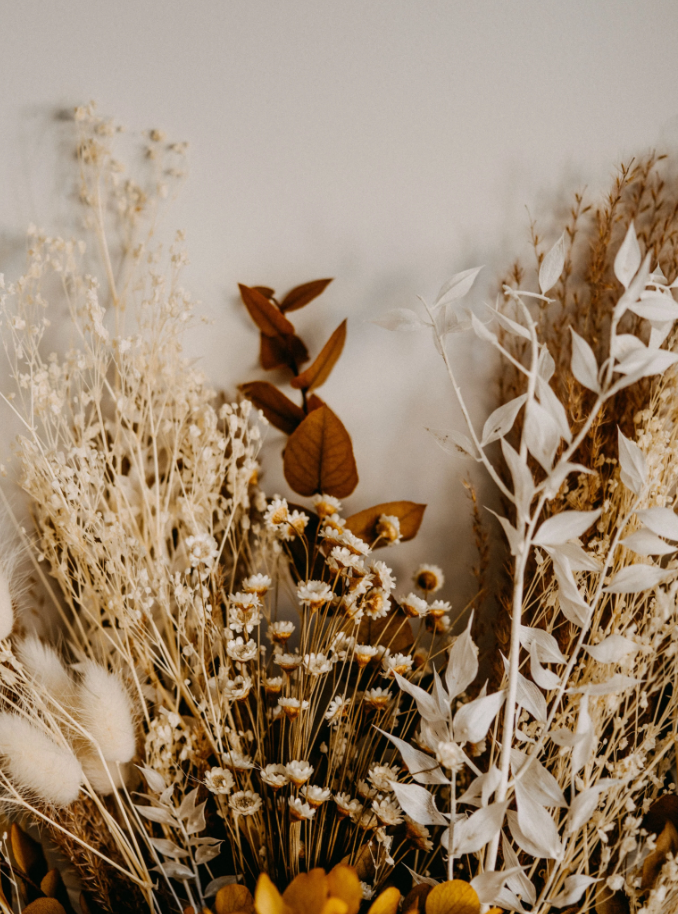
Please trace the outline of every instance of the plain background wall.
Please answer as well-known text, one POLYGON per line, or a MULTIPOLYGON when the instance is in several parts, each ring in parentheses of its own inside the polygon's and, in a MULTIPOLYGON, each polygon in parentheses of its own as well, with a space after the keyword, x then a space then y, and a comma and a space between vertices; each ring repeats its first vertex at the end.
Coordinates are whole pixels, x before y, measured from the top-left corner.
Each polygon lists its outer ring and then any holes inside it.
MULTIPOLYGON (((673 147, 678 137, 678 4, 673 0, 335 0, 116 0, 110 4, 76 0, 3 4, 0 64, 0 252, 7 275, 20 268, 26 225, 32 221, 55 233, 66 223, 69 204, 63 197, 63 125, 54 119, 58 111, 91 99, 134 131, 159 126, 174 140, 189 140, 191 174, 171 219, 186 231, 191 263, 185 281, 215 324, 189 340, 190 353, 201 355, 213 381, 232 391, 236 383, 256 376, 257 338, 234 294, 237 282, 270 284, 280 291, 315 277, 334 276, 336 280, 315 306, 297 314, 316 351, 343 317, 349 317, 349 338, 343 358, 321 394, 343 418, 353 436, 361 482, 347 509, 402 497, 431 503, 421 536, 390 555, 402 579, 417 561, 438 561, 449 575, 445 596, 469 593, 468 565, 474 558, 461 477, 468 467, 439 450, 423 426, 447 427, 460 421, 430 338, 389 333, 367 322, 389 308, 416 306, 417 294, 430 298, 452 273, 484 262, 486 288, 513 256, 526 250, 530 213, 545 212, 565 190, 604 187, 618 161, 654 145, 673 147)), ((468 390, 479 422, 493 405, 492 360, 482 346, 466 337, 452 346, 452 357, 468 390)), ((264 483, 269 491, 287 493, 278 457, 283 437, 271 431, 264 483)), ((3 413, 2 456, 7 459, 11 429, 3 413)))

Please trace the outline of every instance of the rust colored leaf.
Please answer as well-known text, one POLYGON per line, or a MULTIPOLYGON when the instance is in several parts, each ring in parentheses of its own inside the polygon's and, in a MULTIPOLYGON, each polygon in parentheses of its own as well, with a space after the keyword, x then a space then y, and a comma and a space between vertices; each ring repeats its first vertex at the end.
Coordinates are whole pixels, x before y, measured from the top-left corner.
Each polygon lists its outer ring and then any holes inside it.
POLYGON ((309 360, 308 350, 302 340, 296 335, 289 335, 267 336, 261 331, 260 336, 260 361, 263 368, 269 370, 284 366, 296 371, 298 366, 309 360))
POLYGON ((423 914, 425 907, 425 901, 432 888, 431 886, 425 883, 421 883, 414 886, 406 896, 402 906, 402 914, 423 914))
POLYGON ((333 279, 320 279, 300 285, 292 289, 284 298, 280 304, 280 309, 284 312, 296 310, 301 308, 308 304, 322 293, 333 279))
POLYGON ((217 914, 233 914, 233 912, 242 912, 242 914, 253 914, 254 910, 254 900, 249 890, 246 886, 235 884, 222 887, 217 893, 214 904, 214 909, 217 914))
POLYGON ((274 299, 275 292, 272 288, 264 286, 253 286, 252 289, 259 292, 266 298, 270 300, 274 299))
MULTIPOLYGON (((346 527, 353 533, 371 545, 377 537, 376 527, 380 515, 389 515, 399 517, 402 540, 409 540, 415 537, 421 524, 426 507, 426 505, 407 501, 395 501, 397 502, 384 503, 371 507, 349 517, 346 521, 346 527)), ((381 544, 377 543, 376 548, 381 544)))
POLYGON ((66 914, 65 910, 61 903, 54 898, 46 897, 41 897, 36 899, 22 909, 27 914, 66 914))
POLYGON ((642 870, 642 879, 641 890, 648 890, 653 886, 666 860, 669 853, 674 854, 678 851, 678 832, 672 822, 668 820, 657 840, 655 849, 644 859, 642 870))
POLYGON ((305 415, 302 409, 295 404, 273 385, 263 381, 256 381, 241 385, 240 389, 246 398, 250 400, 257 408, 261 410, 272 425, 289 435, 291 435, 304 420, 305 415))
POLYGON ((667 794, 658 798, 652 805, 643 819, 642 826, 649 831, 659 835, 662 831, 667 821, 671 821, 678 828, 678 796, 671 794, 667 794))
POLYGON ((401 607, 391 598, 392 609, 386 616, 378 619, 363 618, 360 623, 358 635, 359 643, 385 646, 393 653, 408 652, 414 643, 414 637, 412 628, 409 618, 401 607))
POLYGON ((311 412, 291 435, 283 453, 283 465, 285 478, 293 490, 304 496, 322 493, 344 498, 352 493, 359 481, 350 437, 342 422, 326 405, 311 412))
POLYGON ((596 898, 595 908, 596 914, 629 914, 629 905, 627 897, 622 891, 612 892, 607 886, 603 885, 596 898))
POLYGON ((292 387, 309 391, 321 386, 328 378, 343 349, 346 337, 346 329, 347 323, 346 318, 335 330, 315 360, 309 367, 290 382, 292 387))
POLYGON ((10 829, 10 839, 12 851, 18 868, 35 883, 39 884, 47 871, 47 865, 41 845, 32 838, 14 822, 10 829))
POLYGON ((47 897, 56 899, 64 908, 68 912, 72 912, 69 896, 61 875, 58 869, 53 868, 45 875, 40 884, 40 889, 47 897))
POLYGON ((425 907, 426 914, 480 914, 480 902, 477 894, 470 884, 462 880, 454 879, 440 884, 434 887, 427 897, 425 907))
POLYGON ((269 301, 263 294, 255 289, 239 284, 239 288, 242 299, 250 315, 255 323, 265 336, 274 337, 280 335, 294 335, 294 327, 274 304, 269 301))
POLYGON ((307 408, 307 412, 311 412, 327 404, 314 394, 312 392, 307 398, 306 404, 307 408))

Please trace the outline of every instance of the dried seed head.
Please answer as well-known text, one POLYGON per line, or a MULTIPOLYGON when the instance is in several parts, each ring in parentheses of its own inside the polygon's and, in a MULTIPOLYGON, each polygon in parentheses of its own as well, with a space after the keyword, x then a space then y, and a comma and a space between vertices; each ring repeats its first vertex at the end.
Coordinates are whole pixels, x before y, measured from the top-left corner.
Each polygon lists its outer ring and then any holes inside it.
POLYGON ((119 676, 93 661, 87 661, 83 666, 82 680, 77 687, 76 699, 77 707, 76 714, 80 722, 91 737, 97 744, 106 761, 127 762, 134 756, 136 747, 136 737, 130 697, 119 676))

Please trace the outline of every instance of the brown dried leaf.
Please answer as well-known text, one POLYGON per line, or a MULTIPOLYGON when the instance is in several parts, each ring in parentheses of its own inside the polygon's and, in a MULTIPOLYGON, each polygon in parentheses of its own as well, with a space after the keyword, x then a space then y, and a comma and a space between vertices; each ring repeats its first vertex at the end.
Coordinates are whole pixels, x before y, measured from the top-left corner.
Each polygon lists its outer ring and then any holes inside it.
POLYGON ((425 907, 425 901, 432 888, 431 886, 425 883, 421 883, 413 886, 409 893, 405 897, 402 907, 402 914, 423 914, 425 907))
POLYGON ((319 387, 327 380, 343 349, 346 337, 346 329, 347 323, 346 318, 333 333, 315 360, 309 367, 290 382, 292 387, 309 391, 319 387))
POLYGON ((296 876, 283 892, 282 900, 297 914, 320 914, 328 898, 328 876, 322 868, 316 867, 305 873, 301 873, 296 876))
POLYGON ((47 871, 47 865, 41 845, 32 838, 14 822, 10 829, 10 839, 12 851, 18 868, 35 883, 39 883, 47 871))
POLYGON ((294 288, 285 296, 280 305, 280 309, 284 312, 296 310, 303 307, 319 296, 332 281, 332 279, 322 279, 309 282, 298 286, 294 288))
POLYGON ((313 393, 312 393, 307 397, 306 404, 307 412, 311 412, 327 404, 313 393))
POLYGON ((655 849, 643 861, 641 889, 645 891, 653 886, 669 853, 674 854, 678 851, 678 832, 672 822, 667 820, 666 824, 657 839, 655 849))
POLYGON ((296 371, 298 366, 309 360, 309 354, 303 341, 296 335, 289 335, 267 336, 261 331, 260 336, 260 361, 263 368, 269 370, 284 366, 289 367, 292 371, 296 371))
POLYGON ((262 411, 270 423, 290 436, 305 419, 305 415, 302 409, 295 404, 273 385, 268 382, 256 381, 241 385, 240 389, 246 398, 250 400, 256 407, 262 411))
MULTIPOLYGON (((382 514, 395 516, 399 517, 402 540, 409 540, 415 537, 422 522, 424 513, 427 506, 409 501, 397 501, 377 505, 350 516, 345 523, 346 527, 353 533, 371 545, 377 537, 376 526, 379 518, 382 514)), ((376 543, 377 549, 380 544, 376 543)))
POLYGON ((440 884, 434 887, 427 897, 425 907, 426 914, 480 914, 480 902, 477 894, 470 884, 462 880, 455 879, 440 884))
POLYGON ((667 821, 671 821, 674 825, 678 827, 678 797, 674 794, 667 794, 658 798, 652 805, 643 819, 642 826, 649 831, 659 835, 662 831, 667 821))
POLYGON ((58 869, 53 868, 45 875, 40 884, 40 888, 46 896, 58 900, 67 912, 72 912, 72 908, 66 887, 58 869))
POLYGON ((22 909, 27 914, 66 914, 65 910, 61 903, 54 898, 46 897, 42 897, 36 899, 22 909))
POLYGON ((397 914, 399 904, 401 897, 400 891, 395 887, 391 886, 380 893, 368 910, 368 914, 397 914))
POLYGON ((311 412, 291 435, 283 453, 284 476, 294 491, 305 496, 322 493, 344 498, 352 493, 359 481, 350 437, 342 422, 326 405, 311 412))
POLYGON ((389 648, 392 653, 408 652, 414 643, 414 635, 409 618, 401 607, 391 598, 392 609, 386 616, 378 619, 363 618, 360 623, 358 635, 358 643, 376 645, 382 645, 389 648))
MULTIPOLYGON (((373 853, 368 843, 359 848, 355 861, 352 865, 355 869, 359 879, 366 882, 370 882, 373 878, 375 874, 375 869, 373 853)), ((349 865, 350 855, 348 855, 341 860, 341 865, 349 865)))
POLYGON ((338 864, 327 874, 329 893, 330 897, 337 898, 346 903, 348 908, 345 914, 358 914, 362 899, 362 890, 356 869, 354 867, 338 864))
POLYGON ((256 289, 239 284, 241 297, 250 315, 255 323, 266 336, 273 337, 280 335, 294 335, 294 327, 274 304, 269 301, 263 294, 256 289))
POLYGON ((598 894, 596 898, 595 908, 596 914, 629 914, 629 905, 627 897, 622 891, 612 892, 607 886, 603 886, 598 894))
POLYGON ((266 298, 270 300, 274 298, 275 293, 273 289, 269 287, 263 286, 255 286, 251 288, 259 292, 266 298))
POLYGON ((254 910, 254 900, 249 890, 246 886, 235 884, 222 887, 217 893, 214 904, 214 909, 217 914, 233 914, 233 912, 243 912, 243 914, 253 914, 254 910))

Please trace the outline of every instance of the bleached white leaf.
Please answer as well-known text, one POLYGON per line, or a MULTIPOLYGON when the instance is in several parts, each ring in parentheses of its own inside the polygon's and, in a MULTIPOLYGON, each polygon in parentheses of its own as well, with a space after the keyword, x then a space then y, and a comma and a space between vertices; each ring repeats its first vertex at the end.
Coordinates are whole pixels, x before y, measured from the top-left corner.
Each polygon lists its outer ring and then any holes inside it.
POLYGON ((457 803, 465 803, 475 806, 487 806, 490 798, 501 782, 501 774, 498 768, 492 763, 487 772, 479 775, 474 779, 464 793, 458 797, 457 803))
POLYGON ((383 317, 370 321, 372 323, 385 329, 393 331, 410 331, 419 330, 431 325, 430 321, 423 320, 411 309, 402 308, 387 312, 383 317))
POLYGON ((486 871, 478 875, 471 880, 470 885, 475 891, 481 904, 496 904, 496 899, 507 880, 517 872, 522 872, 521 866, 501 871, 486 871))
POLYGON ((652 507, 652 508, 641 510, 637 512, 639 519, 654 533, 658 535, 674 541, 678 541, 678 516, 671 508, 659 507, 652 507))
POLYGON ((196 787, 188 793, 185 796, 176 814, 179 819, 187 819, 193 815, 196 809, 198 793, 200 788, 196 787))
POLYGON ((424 884, 433 887, 438 884, 437 880, 431 877, 425 876, 417 873, 406 864, 403 864, 413 878, 413 885, 417 885, 424 884))
POLYGON ((628 376, 633 383, 642 378, 664 373, 670 366, 678 362, 678 354, 662 349, 654 349, 645 348, 634 350, 615 366, 615 371, 628 376))
POLYGON ((585 551, 579 543, 575 542, 568 542, 555 547, 544 547, 545 551, 553 558, 556 555, 567 560, 569 566, 572 571, 592 571, 597 572, 602 569, 601 562, 593 555, 585 551))
POLYGON ((580 743, 584 740, 585 736, 584 734, 577 734, 566 728, 559 728, 554 731, 550 732, 549 736, 556 745, 566 748, 572 748, 580 743))
POLYGON ((211 881, 204 890, 203 894, 205 898, 213 897, 221 888, 227 885, 238 884, 238 876, 232 875, 226 875, 217 878, 211 881))
POLYGON ((611 344, 611 353, 615 359, 621 361, 631 352, 638 349, 644 349, 645 347, 642 341, 636 336, 632 334, 619 334, 614 337, 611 344))
POLYGON ((416 781, 422 784, 445 784, 449 783, 435 758, 413 747, 407 742, 384 731, 379 728, 375 728, 394 744, 398 749, 405 765, 410 773, 416 781))
POLYGON ((478 670, 478 650, 471 636, 471 628, 473 617, 472 613, 466 629, 456 640, 450 652, 445 675, 446 685, 451 701, 466 690, 476 677, 478 670))
POLYGON ((577 903, 582 897, 587 888, 593 884, 601 881, 601 879, 581 874, 570 875, 565 878, 562 890, 553 898, 548 899, 548 902, 556 908, 563 908, 577 903))
POLYGON ((619 321, 622 316, 631 305, 638 301, 646 287, 650 272, 651 252, 648 252, 645 257, 640 267, 628 287, 615 305, 613 315, 616 321, 619 321))
POLYGON ((540 841, 536 843, 523 833, 519 823, 517 813, 513 810, 509 809, 506 814, 507 819, 511 836, 520 849, 524 851, 533 857, 538 858, 544 857, 540 841))
MULTIPOLYGON (((547 717, 547 708, 545 699, 537 686, 518 672, 517 691, 516 698, 517 704, 523 708, 540 723, 545 722, 547 717)), ((502 656, 505 669, 508 675, 508 662, 506 658, 502 656)))
POLYGON ((557 282, 560 277, 564 267, 565 257, 565 233, 563 233, 555 244, 544 257, 541 264, 539 272, 539 284, 542 294, 546 294, 557 282))
POLYGON ((438 331, 443 338, 451 334, 455 334, 468 331, 472 326, 472 312, 456 303, 452 303, 442 306, 443 310, 441 315, 437 318, 437 323, 438 331))
POLYGON ((172 861, 166 861, 150 869, 164 873, 165 877, 176 879, 181 881, 195 878, 195 873, 187 866, 178 862, 172 861))
POLYGON ((647 481, 647 468, 645 455, 638 445, 625 436, 618 428, 618 444, 621 481, 636 495, 640 495, 647 481))
POLYGON ((652 322, 675 322, 678 318, 678 306, 670 294, 666 294, 659 292, 647 292, 641 294, 640 300, 629 305, 628 309, 642 318, 652 322))
POLYGON ((505 689, 466 703, 456 712, 453 722, 454 738, 456 742, 465 742, 478 743, 484 739, 494 719, 499 712, 505 700, 505 689))
POLYGON ((497 906, 503 911, 515 911, 519 914, 527 914, 526 910, 523 906, 520 900, 508 887, 504 887, 497 895, 495 900, 497 906))
MULTIPOLYGON (((455 856, 466 854, 476 853, 484 848, 495 836, 501 828, 508 804, 506 800, 479 809, 466 819, 456 822, 454 828, 452 852, 455 856)), ((448 847, 450 838, 448 830, 443 837, 443 846, 448 847)))
POLYGON ((571 805, 568 816, 566 834, 572 834, 588 822, 597 808, 601 794, 620 782, 616 779, 603 778, 593 786, 585 789, 576 796, 571 805))
POLYGON ((502 848, 505 865, 513 874, 507 879, 507 884, 512 891, 523 898, 525 898, 530 904, 534 904, 536 900, 536 890, 533 884, 521 869, 518 857, 509 842, 505 834, 502 834, 502 848))
POLYGON ((530 650, 533 643, 535 643, 538 649, 538 656, 542 662, 565 664, 568 660, 563 654, 554 636, 543 629, 530 627, 521 625, 519 637, 521 645, 530 650))
POLYGON ((520 410, 527 399, 527 395, 524 394, 502 405, 493 411, 486 421, 483 428, 481 442, 481 446, 485 446, 494 441, 506 435, 511 429, 520 410))
POLYGON ((457 273, 441 287, 435 301, 435 306, 445 303, 458 300, 464 297, 471 289, 479 273, 484 268, 482 266, 457 273))
POLYGON ((633 677, 627 676, 620 674, 615 674, 609 679, 603 682, 574 687, 566 691, 573 694, 580 693, 595 697, 599 697, 624 691, 639 684, 641 681, 633 677))
POLYGON ((604 593, 618 594, 639 593, 654 587, 675 573, 655 566, 642 564, 634 564, 623 568, 614 576, 610 584, 604 588, 604 593))
POLYGON ((527 404, 523 429, 523 438, 530 452, 547 472, 551 472, 554 458, 561 440, 561 434, 555 419, 551 416, 550 412, 534 399, 527 404))
POLYGON ((206 801, 197 806, 193 813, 187 818, 185 825, 185 829, 188 835, 199 833, 203 831, 206 827, 205 812, 206 801))
POLYGON ((531 339, 530 332, 522 325, 509 317, 498 309, 490 309, 494 317, 497 321, 505 330, 513 335, 529 340, 531 339))
POLYGON ((600 386, 598 378, 598 365, 591 346, 571 327, 572 349, 571 369, 574 376, 579 383, 586 388, 596 393, 600 393, 600 386))
POLYGON ((544 381, 538 375, 537 380, 537 393, 541 404, 547 411, 553 419, 562 438, 569 443, 572 437, 565 409, 561 402, 548 383, 544 381))
POLYGON ((615 663, 620 663, 633 654, 638 652, 640 646, 630 639, 618 634, 612 634, 596 645, 585 645, 584 648, 597 662, 606 664, 615 663))
POLYGON ((489 512, 495 516, 502 526, 508 542, 511 554, 517 556, 522 551, 523 545, 523 539, 519 533, 506 518, 500 515, 490 508, 485 507, 489 512))
POLYGON ((492 345, 499 346, 496 334, 489 330, 485 324, 473 313, 471 320, 472 328, 479 339, 491 343, 492 345))
POLYGON ((145 806, 134 806, 139 814, 151 821, 160 823, 176 827, 177 823, 175 818, 169 810, 163 807, 145 806))
POLYGON ((530 650, 530 669, 531 675, 535 683, 543 690, 550 691, 558 687, 560 683, 560 677, 555 673, 542 666, 539 657, 537 643, 533 641, 530 650))
POLYGON ((544 382, 548 383, 555 372, 556 368, 555 362, 546 344, 541 344, 538 363, 538 375, 544 382))
POLYGON ((562 846, 559 838, 558 829, 550 814, 535 798, 520 778, 514 785, 517 806, 518 822, 522 834, 532 843, 540 845, 542 851, 536 856, 551 859, 559 859, 562 853, 562 846))
POLYGON ((455 430, 446 430, 430 428, 425 428, 432 436, 436 442, 445 452, 455 455, 469 456, 476 459, 478 455, 477 449, 471 440, 464 434, 455 430))
POLYGON ((572 473, 595 475, 593 471, 580 464, 572 463, 565 461, 559 461, 542 484, 544 489, 544 492, 548 499, 555 497, 560 489, 565 479, 572 473))
POLYGON ((648 347, 651 349, 658 349, 664 343, 671 331, 674 325, 674 321, 670 321, 662 323, 655 323, 651 324, 650 336, 648 342, 648 347))
POLYGON ((173 842, 167 839, 148 837, 147 839, 152 846, 164 856, 176 858, 184 857, 189 855, 189 851, 186 850, 179 847, 173 842))
POLYGON ((407 784, 391 781, 391 787, 400 805, 406 814, 420 825, 447 825, 449 820, 437 809, 434 796, 423 787, 415 784, 407 784))
POLYGON ((616 255, 614 263, 614 274, 626 290, 629 286, 631 281, 638 271, 641 264, 641 253, 636 234, 633 222, 631 222, 628 229, 625 237, 616 255))
POLYGON ((535 802, 547 807, 566 807, 567 803, 557 780, 539 760, 518 749, 512 749, 510 758, 511 762, 511 769, 516 779, 520 781, 524 788, 529 791, 535 802))
POLYGON ((589 695, 584 693, 581 698, 578 718, 575 730, 575 736, 580 738, 574 742, 571 760, 573 775, 591 761, 597 748, 598 740, 589 710, 589 695))
POLYGON ((431 693, 439 708, 449 708, 450 704, 450 698, 442 683, 439 673, 435 666, 433 668, 433 687, 431 693))
POLYGON ((160 793, 167 788, 165 780, 161 774, 151 768, 145 767, 137 766, 142 773, 150 789, 156 793, 160 793))
POLYGON ((567 619, 574 624, 581 626, 587 624, 590 614, 590 608, 580 593, 574 580, 569 562, 563 554, 554 553, 552 557, 554 572, 559 586, 558 597, 560 608, 567 619))
POLYGON ((547 519, 541 524, 533 541, 535 545, 555 547, 579 537, 590 528, 603 512, 599 509, 591 511, 563 511, 547 519))
POLYGON ((676 546, 668 544, 664 540, 644 528, 621 540, 622 544, 636 553, 643 556, 666 555, 676 552, 676 546))
POLYGON ((209 862, 218 856, 221 851, 221 841, 218 844, 201 846, 197 850, 195 858, 196 864, 201 865, 209 862))
POLYGON ((446 709, 439 708, 433 697, 423 689, 410 682, 397 672, 394 672, 394 676, 400 689, 410 695, 416 702, 418 711, 423 719, 429 721, 433 721, 444 720, 447 715, 446 709))
POLYGON ((521 459, 519 454, 505 439, 501 439, 502 452, 512 477, 515 501, 520 517, 527 517, 535 489, 534 480, 526 462, 521 459))

